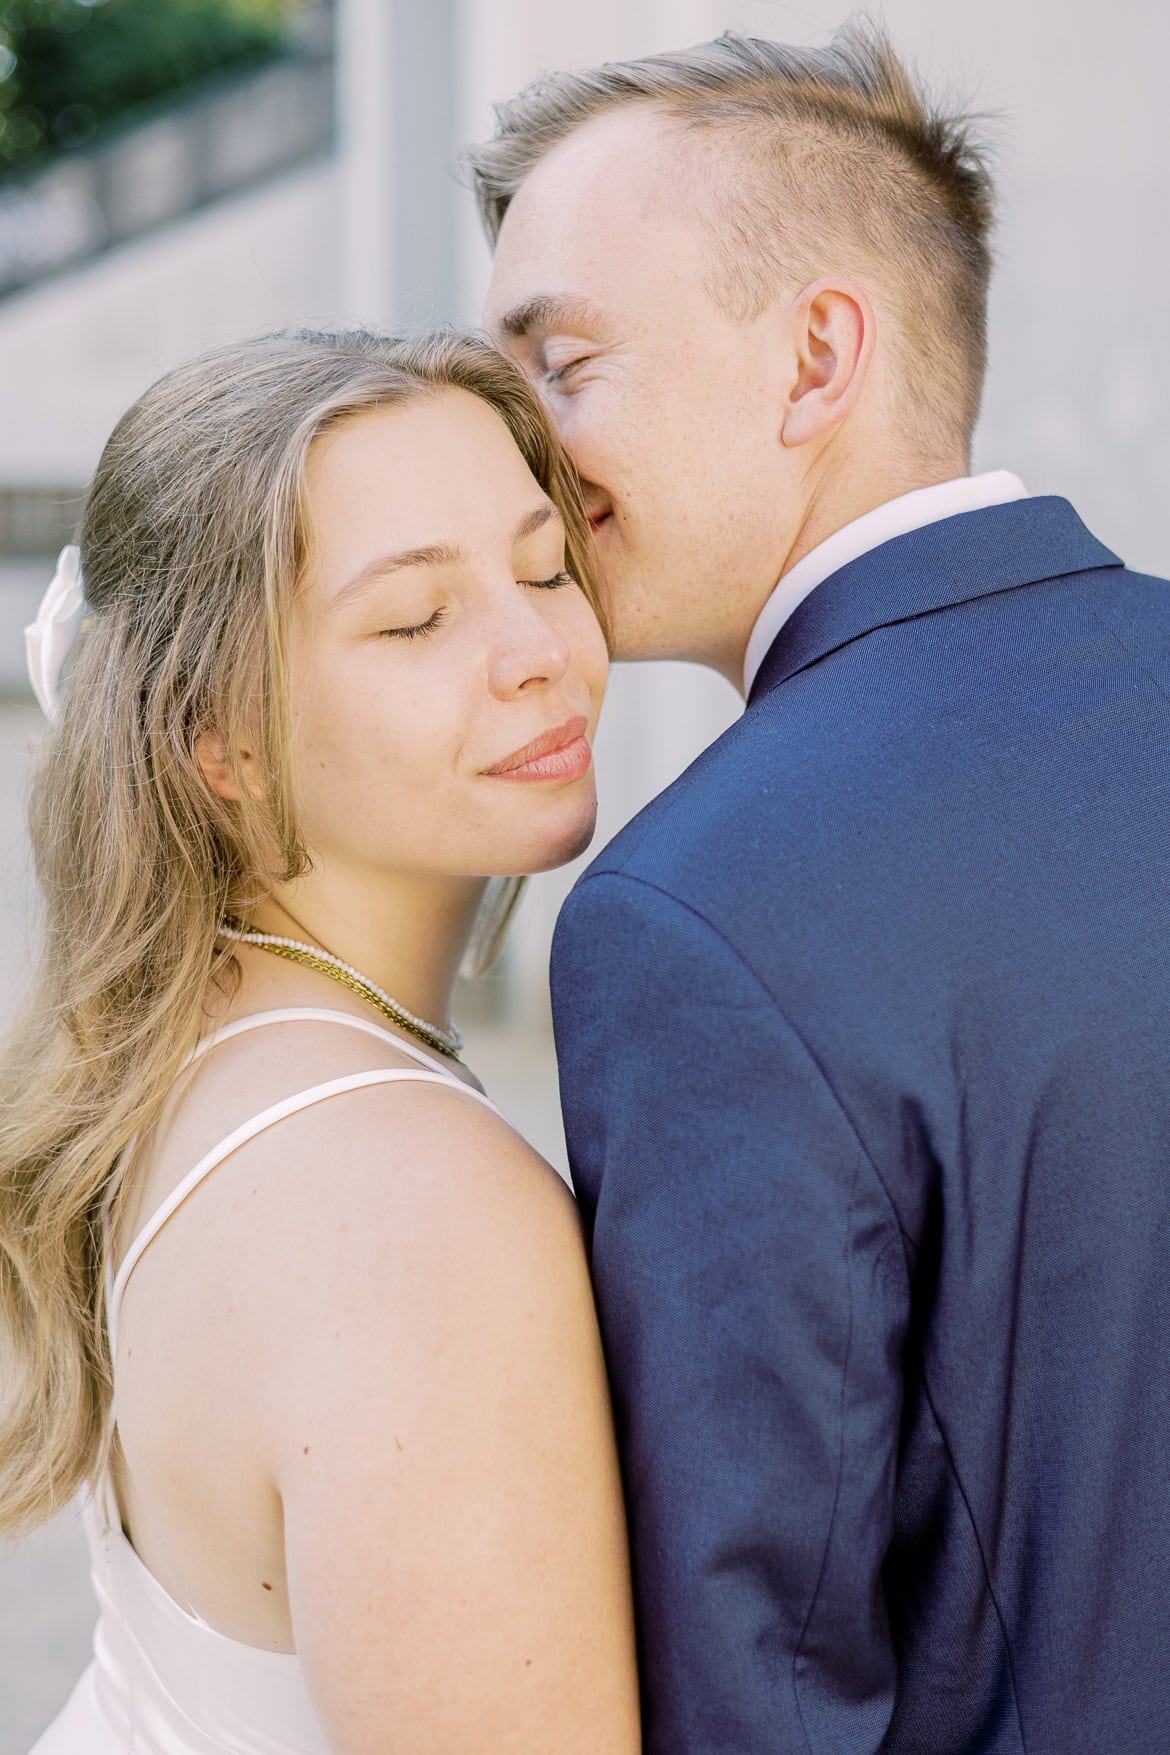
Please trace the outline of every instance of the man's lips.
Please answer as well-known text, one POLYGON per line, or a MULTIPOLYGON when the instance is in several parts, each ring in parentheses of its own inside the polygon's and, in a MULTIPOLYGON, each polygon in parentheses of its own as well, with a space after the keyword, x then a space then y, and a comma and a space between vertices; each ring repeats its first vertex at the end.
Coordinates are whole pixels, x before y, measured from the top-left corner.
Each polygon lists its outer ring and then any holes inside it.
POLYGON ((587 719, 579 715, 536 738, 499 762, 482 771, 486 776, 517 780, 567 780, 579 777, 586 772, 592 759, 590 747, 585 736, 588 724, 587 719))

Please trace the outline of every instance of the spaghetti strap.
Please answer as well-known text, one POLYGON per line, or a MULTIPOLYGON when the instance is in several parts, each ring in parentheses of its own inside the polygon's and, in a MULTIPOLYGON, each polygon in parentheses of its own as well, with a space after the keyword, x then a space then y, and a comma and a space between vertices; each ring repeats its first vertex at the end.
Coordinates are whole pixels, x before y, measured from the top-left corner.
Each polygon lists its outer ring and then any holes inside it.
POLYGON ((184 1064, 184 1070, 220 1044, 252 1030, 274 1024, 293 1021, 320 1021, 340 1023, 373 1036, 389 1044, 426 1067, 450 1075, 443 1063, 404 1038, 372 1022, 349 1013, 327 1008, 296 1007, 275 1009, 247 1014, 201 1039, 184 1064))
MULTIPOLYGON (((111 1356, 116 1357, 118 1321, 126 1283, 148 1247, 185 1200, 224 1160, 245 1144, 290 1115, 338 1095, 378 1085, 400 1082, 428 1083, 450 1087, 498 1114, 498 1109, 488 1098, 447 1071, 383 1068, 337 1077, 289 1096, 249 1119, 203 1156, 166 1198, 133 1240, 110 1287, 107 1300, 107 1327, 111 1356)), ((344 1013, 329 1014, 357 1024, 358 1028, 372 1028, 344 1013)), ((254 1014, 261 1022, 275 1021, 276 1014, 254 1014)), ((226 1026, 232 1034, 240 1033, 236 1025, 226 1026)), ((244 1026, 250 1021, 244 1018, 237 1023, 244 1026)), ((397 1037, 390 1040, 400 1047, 397 1037)))

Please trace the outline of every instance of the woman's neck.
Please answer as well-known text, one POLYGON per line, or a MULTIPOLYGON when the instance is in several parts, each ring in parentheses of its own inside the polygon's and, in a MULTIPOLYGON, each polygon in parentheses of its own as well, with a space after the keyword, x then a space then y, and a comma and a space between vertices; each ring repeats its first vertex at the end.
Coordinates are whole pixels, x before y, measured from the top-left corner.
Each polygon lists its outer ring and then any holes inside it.
POLYGON ((483 880, 408 874, 345 875, 316 869, 307 877, 279 887, 253 914, 250 923, 257 929, 324 949, 351 965, 418 1016, 442 1025, 450 1017, 453 992, 486 885, 483 880))

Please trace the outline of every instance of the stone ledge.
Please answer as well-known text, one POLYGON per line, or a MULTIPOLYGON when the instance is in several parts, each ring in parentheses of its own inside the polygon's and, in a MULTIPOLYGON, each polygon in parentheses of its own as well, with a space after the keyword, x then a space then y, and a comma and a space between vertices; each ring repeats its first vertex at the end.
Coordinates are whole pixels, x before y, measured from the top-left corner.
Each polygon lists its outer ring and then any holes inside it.
POLYGON ((79 265, 113 247, 330 151, 334 132, 333 58, 329 42, 307 43, 266 63, 218 75, 104 132, 91 146, 62 155, 42 170, 0 180, 0 298, 79 265))

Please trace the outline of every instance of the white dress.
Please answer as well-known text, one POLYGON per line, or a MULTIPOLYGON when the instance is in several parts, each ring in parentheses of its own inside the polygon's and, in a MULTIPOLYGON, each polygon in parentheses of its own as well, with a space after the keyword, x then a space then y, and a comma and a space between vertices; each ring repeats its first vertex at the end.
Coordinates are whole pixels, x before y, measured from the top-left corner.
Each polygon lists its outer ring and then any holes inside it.
MULTIPOLYGON (((327 1744, 312 1705, 296 1655, 273 1653, 227 1637, 174 1601, 145 1566, 123 1532, 109 1473, 101 1477, 83 1512, 99 1615, 94 1640, 94 1657, 61 1713, 38 1741, 30 1755, 276 1755, 328 1755, 327 1744)), ((200 1160, 146 1224, 129 1249, 106 1301, 112 1354, 115 1350, 121 1300, 129 1275, 152 1240, 194 1189, 240 1146, 289 1115, 334 1096, 373 1085, 405 1081, 443 1083, 494 1110, 490 1102, 427 1055, 374 1024, 341 1012, 308 1007, 258 1013, 239 1020, 200 1042, 188 1065, 230 1037, 265 1025, 294 1020, 334 1021, 379 1037, 421 1063, 421 1069, 385 1068, 339 1077, 293 1095, 246 1122, 200 1160)))

